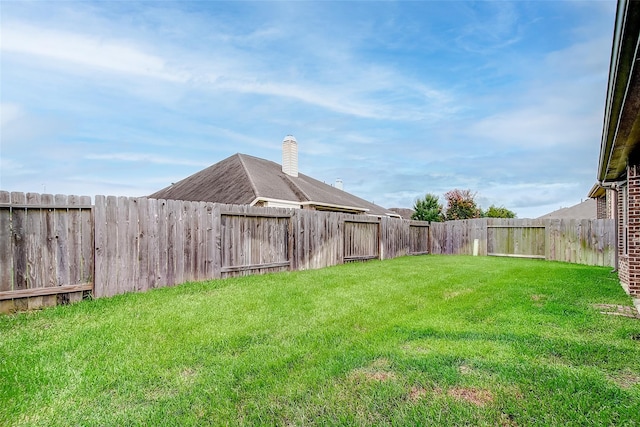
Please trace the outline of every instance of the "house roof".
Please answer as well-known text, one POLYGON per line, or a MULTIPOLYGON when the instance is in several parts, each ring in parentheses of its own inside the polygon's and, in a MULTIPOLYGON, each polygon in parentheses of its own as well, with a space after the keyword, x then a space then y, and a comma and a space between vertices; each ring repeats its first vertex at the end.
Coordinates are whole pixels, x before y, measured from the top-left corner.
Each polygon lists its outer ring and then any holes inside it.
POLYGON ((614 182, 623 178, 625 173, 628 158, 634 155, 640 141, 640 69, 635 65, 640 57, 640 53, 637 48, 640 34, 640 2, 620 0, 617 9, 611 58, 602 137, 598 171, 598 179, 599 183, 614 182))
POLYGON ((318 209, 333 210, 384 216, 398 216, 395 213, 337 188, 300 173, 295 177, 285 174, 278 163, 244 154, 237 153, 172 185, 150 195, 153 198, 214 202, 229 204, 254 204, 261 200, 270 200, 299 202, 301 206, 312 205, 318 209))
POLYGON ((597 219, 597 205, 595 199, 588 199, 573 206, 559 209, 539 217, 538 219, 597 219))
POLYGON ((415 211, 413 209, 407 208, 390 208, 388 209, 400 215, 403 219, 411 220, 412 216, 415 211))

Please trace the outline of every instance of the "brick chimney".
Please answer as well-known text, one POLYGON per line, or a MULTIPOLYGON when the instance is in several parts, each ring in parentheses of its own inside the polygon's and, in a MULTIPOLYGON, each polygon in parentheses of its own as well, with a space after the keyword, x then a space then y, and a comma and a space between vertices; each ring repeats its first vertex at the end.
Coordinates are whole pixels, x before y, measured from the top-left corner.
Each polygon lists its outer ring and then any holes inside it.
POLYGON ((283 150, 282 171, 286 174, 294 177, 298 177, 298 148, 296 139, 291 135, 287 135, 283 141, 283 150))

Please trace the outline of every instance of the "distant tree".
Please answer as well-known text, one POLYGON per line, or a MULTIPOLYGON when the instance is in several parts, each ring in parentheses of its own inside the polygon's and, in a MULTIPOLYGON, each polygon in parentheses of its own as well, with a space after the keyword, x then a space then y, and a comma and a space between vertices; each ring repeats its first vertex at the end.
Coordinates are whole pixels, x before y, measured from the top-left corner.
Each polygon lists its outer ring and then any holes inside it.
POLYGON ((475 200, 475 193, 473 193, 469 190, 464 190, 454 189, 444 194, 447 204, 445 215, 446 220, 455 220, 477 218, 481 217, 481 211, 478 207, 475 200))
POLYGON ((438 196, 433 194, 427 193, 423 199, 418 198, 415 202, 413 207, 414 211, 411 218, 415 220, 437 222, 441 222, 444 220, 443 207, 439 202, 438 196))
POLYGON ((516 218, 516 213, 504 207, 496 207, 495 205, 491 205, 483 214, 484 217, 493 218, 516 218))

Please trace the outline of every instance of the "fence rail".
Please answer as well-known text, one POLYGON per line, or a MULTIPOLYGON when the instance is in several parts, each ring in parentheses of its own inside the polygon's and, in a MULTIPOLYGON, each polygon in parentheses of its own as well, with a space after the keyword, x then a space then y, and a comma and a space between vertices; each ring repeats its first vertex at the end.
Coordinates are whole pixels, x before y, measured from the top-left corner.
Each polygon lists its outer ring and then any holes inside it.
POLYGON ((86 197, 0 191, 0 312, 30 309, 78 300, 90 290, 95 298, 176 285, 185 282, 280 271, 315 269, 348 262, 421 254, 473 254, 474 243, 479 255, 494 255, 542 258, 595 265, 614 265, 615 232, 612 220, 579 221, 501 220, 486 219, 433 223, 306 210, 237 206, 198 202, 105 196, 96 196, 94 204, 86 197))

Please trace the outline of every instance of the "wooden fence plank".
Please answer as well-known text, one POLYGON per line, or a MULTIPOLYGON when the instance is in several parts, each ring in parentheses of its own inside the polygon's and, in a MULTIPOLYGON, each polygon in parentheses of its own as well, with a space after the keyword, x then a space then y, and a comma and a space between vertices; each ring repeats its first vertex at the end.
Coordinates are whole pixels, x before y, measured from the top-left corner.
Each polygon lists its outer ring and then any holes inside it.
MULTIPOLYGON (((0 207, 0 292, 13 291, 13 259, 14 255, 13 246, 12 221, 12 208, 8 207, 0 207)), ((15 305, 13 300, 0 300, 0 313, 12 313, 15 309, 15 305)), ((9 205, 11 198, 10 192, 0 190, 0 204, 5 205, 9 205)))
MULTIPOLYGON (((67 214, 67 209, 59 207, 54 209, 54 221, 56 245, 57 273, 57 286, 71 285, 70 266, 69 237, 69 218, 67 214)), ((68 199, 66 195, 56 194, 54 198, 55 205, 64 206, 68 204, 68 199)))
MULTIPOLYGON (((54 220, 56 248, 56 257, 57 265, 56 269, 57 281, 57 286, 72 285, 71 270, 71 258, 74 254, 70 250, 70 238, 68 209, 62 206, 68 206, 68 195, 56 194, 54 197, 54 202, 57 206, 54 210, 54 220)), ((68 294, 63 293, 57 294, 57 304, 63 304, 69 302, 68 294)))
POLYGON ((119 294, 118 285, 119 266, 118 263, 118 198, 114 196, 108 196, 106 202, 106 239, 107 243, 106 250, 106 265, 105 270, 106 276, 104 279, 104 288, 105 296, 111 296, 119 294))
MULTIPOLYGON (((160 201, 156 199, 148 199, 147 204, 148 220, 146 224, 147 248, 148 252, 147 257, 147 265, 148 271, 147 273, 148 281, 146 289, 152 289, 156 287, 158 272, 159 253, 161 243, 159 237, 159 233, 158 228, 159 224, 158 215, 158 205, 160 201)), ((162 242, 162 245, 166 245, 168 242, 162 242)))
MULTIPOLYGON (((31 209, 27 208, 25 212, 26 216, 25 234, 27 250, 26 249, 27 261, 27 289, 32 289, 43 288, 45 284, 43 280, 45 276, 45 267, 43 263, 42 226, 42 211, 38 208, 31 209)), ((43 296, 32 296, 27 301, 28 309, 32 310, 42 308, 43 304, 43 296)), ((41 195, 36 193, 26 193, 26 205, 41 205, 41 195)))
POLYGON ((149 259, 150 251, 149 242, 150 228, 149 224, 150 220, 149 215, 149 199, 145 198, 139 198, 137 201, 137 208, 138 228, 137 232, 138 240, 138 253, 139 275, 137 285, 137 290, 143 292, 149 289, 149 259))
POLYGON ((203 207, 204 203, 200 202, 196 202, 192 206, 194 220, 193 221, 193 231, 192 235, 193 241, 193 281, 199 281, 203 279, 204 255, 203 251, 204 245, 204 235, 202 225, 202 217, 204 208, 203 207))
MULTIPOLYGON (((26 208, 13 208, 12 221, 13 239, 14 243, 13 268, 13 290, 19 290, 28 289, 27 276, 27 259, 26 222, 26 208)), ((24 193, 18 192, 11 192, 11 199, 12 203, 26 205, 26 197, 24 193)), ((28 304, 26 300, 15 300, 15 308, 22 311, 28 309, 28 304)))
MULTIPOLYGON (((13 289, 13 257, 14 253, 13 248, 12 223, 12 210, 8 207, 4 208, 0 208, 0 291, 9 291, 13 289)), ((10 193, 6 191, 0 191, 0 203, 5 204, 9 204, 11 199, 10 193)))
POLYGON ((221 222, 222 221, 221 214, 221 204, 214 204, 212 212, 212 229, 213 237, 212 248, 213 278, 221 278, 221 269, 223 265, 222 252, 222 244, 223 232, 221 222))
POLYGON ((94 284, 94 290, 93 288, 94 297, 99 298, 107 295, 106 289, 108 277, 107 264, 108 259, 107 254, 107 216, 106 212, 107 204, 105 196, 99 195, 95 197, 94 218, 95 259, 94 284))
MULTIPOLYGON (((55 206, 55 199, 53 194, 40 194, 40 204, 42 204, 40 229, 42 252, 41 251, 42 275, 41 279, 42 286, 50 288, 58 286, 57 259, 57 255, 55 223, 55 209, 47 207, 50 206, 55 206)), ((42 305, 45 307, 50 307, 57 304, 57 298, 55 294, 53 295, 47 295, 42 297, 42 305)), ((93 246, 90 250, 93 257, 93 246)), ((89 232, 93 235, 93 229, 89 232)), ((93 271, 93 264, 90 269, 93 271)))
POLYGON ((196 250, 196 275, 195 280, 202 281, 208 279, 207 272, 207 225, 208 215, 207 204, 204 202, 200 202, 196 207, 197 221, 198 227, 197 227, 196 250))
MULTIPOLYGON (((41 203, 45 208, 43 208, 42 227, 42 236, 44 240, 43 250, 44 278, 45 287, 53 287, 58 286, 57 271, 57 245, 55 221, 56 211, 54 208, 46 208, 48 206, 55 206, 55 197, 51 194, 41 194, 41 203)), ((53 296, 43 298, 43 304, 48 305, 55 305, 57 302, 57 297, 53 296)), ((90 249, 93 251, 93 247, 90 249)))
POLYGON ((179 206, 179 202, 167 200, 159 200, 157 206, 157 227, 159 247, 158 252, 157 278, 156 283, 156 287, 174 286, 176 283, 176 236, 179 218, 178 217, 180 211, 179 206))
MULTIPOLYGON (((80 283, 82 279, 81 276, 81 237, 80 209, 68 209, 66 213, 68 221, 68 226, 67 230, 68 236, 69 276, 69 282, 64 284, 65 285, 80 283)), ((79 196, 69 195, 68 198, 68 206, 79 206, 79 196)))
POLYGON ((203 267, 203 280, 212 280, 215 276, 215 265, 214 261, 215 245, 215 233, 213 224, 214 222, 214 203, 205 203, 203 209, 204 210, 202 219, 203 239, 204 244, 203 251, 204 266, 203 267))
POLYGON ((176 238, 174 247, 175 261, 175 279, 173 284, 180 284, 185 282, 185 271, 186 259, 185 252, 186 230, 186 220, 184 217, 184 202, 178 202, 175 204, 176 214, 176 238))
MULTIPOLYGON (((82 270, 82 228, 81 201, 80 196, 70 195, 67 202, 69 207, 66 212, 68 219, 68 240, 69 262, 69 282, 65 285, 74 285, 79 283, 83 283, 85 279, 82 270)), ((65 293, 61 297, 62 301, 70 303, 82 301, 83 291, 75 291, 77 292, 65 293)))
MULTIPOLYGON (((42 234, 42 213, 41 209, 26 209, 26 219, 25 234, 27 242, 27 268, 28 284, 27 288, 31 289, 44 287, 43 279, 45 270, 42 261, 43 255, 42 234)), ((41 198, 40 194, 34 193, 26 193, 26 204, 41 205, 41 198)))
POLYGON ((121 196, 117 198, 117 216, 115 220, 116 236, 116 254, 117 277, 116 289, 117 295, 131 291, 129 282, 131 266, 129 252, 128 226, 129 216, 129 201, 128 197, 121 196))
POLYGON ((140 199, 136 198, 129 198, 128 201, 129 205, 127 229, 127 233, 128 249, 127 254, 130 265, 129 273, 127 281, 129 290, 137 292, 141 286, 139 282, 141 274, 140 251, 139 222, 139 209, 140 199))
POLYGON ((191 281, 192 277, 191 275, 193 270, 192 263, 192 226, 191 205, 191 201, 184 201, 182 204, 182 212, 181 216, 182 220, 182 232, 181 236, 183 240, 182 253, 179 257, 184 261, 182 278, 180 280, 177 284, 189 281, 191 281))
MULTIPOLYGON (((81 246, 82 246, 81 253, 81 272, 82 270, 81 282, 87 281, 93 283, 94 279, 94 265, 95 261, 94 254, 95 245, 94 234, 94 212, 93 208, 83 208, 81 211, 81 230, 82 235, 81 246)), ((91 205, 91 197, 87 196, 80 196, 80 203, 84 206, 91 205)))

